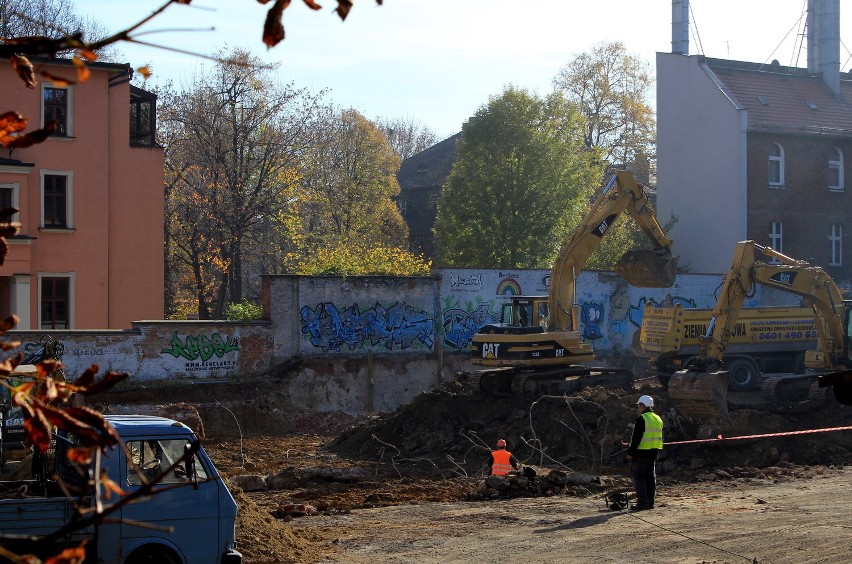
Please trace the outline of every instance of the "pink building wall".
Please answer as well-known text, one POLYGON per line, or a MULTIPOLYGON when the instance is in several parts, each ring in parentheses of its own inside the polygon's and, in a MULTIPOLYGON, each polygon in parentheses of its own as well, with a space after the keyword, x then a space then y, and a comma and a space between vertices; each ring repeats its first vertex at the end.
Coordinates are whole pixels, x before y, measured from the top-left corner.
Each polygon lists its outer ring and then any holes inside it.
MULTIPOLYGON (((128 329, 135 320, 163 318, 164 306, 163 226, 164 210, 162 149, 156 146, 130 146, 130 70, 127 65, 94 64, 88 81, 69 86, 69 136, 49 138, 41 144, 0 154, 0 187, 17 186, 21 228, 20 235, 10 240, 6 263, 0 269, 0 314, 15 313, 22 317, 21 329, 41 329, 41 278, 50 274, 70 280, 70 329, 128 329), (52 229, 43 227, 42 178, 45 173, 57 173, 68 178, 68 229, 52 229)), ((8 61, 0 61, 0 112, 17 111, 29 119, 27 132, 42 126, 42 84, 30 89, 14 74, 8 61)), ((76 79, 74 69, 69 63, 35 63, 55 75, 76 79)))

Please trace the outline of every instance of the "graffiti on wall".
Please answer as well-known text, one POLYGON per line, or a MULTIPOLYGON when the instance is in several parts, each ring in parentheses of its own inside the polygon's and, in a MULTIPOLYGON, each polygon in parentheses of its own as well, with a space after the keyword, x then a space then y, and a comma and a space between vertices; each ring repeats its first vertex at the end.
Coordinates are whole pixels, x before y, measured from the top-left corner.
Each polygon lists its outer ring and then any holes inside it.
POLYGON ((387 308, 377 302, 374 306, 362 312, 358 303, 342 309, 332 303, 320 303, 314 308, 303 306, 300 311, 301 321, 301 331, 314 347, 320 348, 325 352, 333 351, 338 352, 344 347, 351 351, 358 349, 381 346, 388 350, 399 349, 406 349, 419 346, 431 350, 434 342, 434 319, 430 319, 426 311, 418 311, 412 306, 398 302, 387 308))
POLYGON ((237 363, 236 359, 224 359, 225 354, 239 350, 239 338, 231 336, 224 337, 217 332, 208 336, 203 334, 195 336, 188 335, 182 338, 177 331, 174 331, 168 347, 161 350, 161 354, 168 354, 177 359, 182 358, 188 361, 184 367, 187 371, 198 371, 226 369, 236 367, 237 363))
POLYGON ((443 344, 451 349, 462 350, 469 348, 472 337, 480 328, 489 323, 495 323, 500 321, 500 314, 492 311, 493 302, 487 302, 479 298, 474 302, 466 302, 463 306, 459 300, 451 296, 445 298, 445 304, 443 310, 443 344))

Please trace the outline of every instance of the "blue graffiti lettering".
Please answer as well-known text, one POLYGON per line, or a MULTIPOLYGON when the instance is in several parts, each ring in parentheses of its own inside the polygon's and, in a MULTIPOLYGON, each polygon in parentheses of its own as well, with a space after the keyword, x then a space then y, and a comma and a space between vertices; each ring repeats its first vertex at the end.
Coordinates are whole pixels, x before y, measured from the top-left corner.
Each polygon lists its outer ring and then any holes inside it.
POLYGON ((430 350, 434 343, 434 320, 429 318, 425 311, 417 311, 411 306, 398 302, 387 308, 378 303, 372 308, 361 313, 358 303, 341 310, 334 303, 320 303, 313 309, 307 306, 301 307, 300 314, 302 327, 301 332, 308 338, 312 345, 326 352, 331 351, 339 352, 343 346, 351 350, 381 346, 392 351, 395 347, 406 349, 417 346, 424 346, 430 350))

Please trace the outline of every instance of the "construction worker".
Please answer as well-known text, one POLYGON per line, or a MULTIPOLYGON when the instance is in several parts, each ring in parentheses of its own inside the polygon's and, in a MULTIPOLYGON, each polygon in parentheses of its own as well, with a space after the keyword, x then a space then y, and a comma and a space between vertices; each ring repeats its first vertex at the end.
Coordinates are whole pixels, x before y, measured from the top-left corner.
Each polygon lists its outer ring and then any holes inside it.
POLYGON ((506 449, 507 442, 503 439, 499 439, 496 444, 496 450, 492 451, 490 464, 491 470, 491 475, 496 475, 500 476, 507 475, 513 469, 517 470, 520 465, 516 458, 506 449))
POLYGON ((663 445, 663 420, 653 411, 654 399, 647 395, 642 395, 636 403, 638 416, 635 422, 630 444, 627 451, 627 457, 631 463, 630 467, 637 498, 636 504, 631 506, 631 510, 637 511, 653 509, 655 500, 656 486, 655 462, 663 445))

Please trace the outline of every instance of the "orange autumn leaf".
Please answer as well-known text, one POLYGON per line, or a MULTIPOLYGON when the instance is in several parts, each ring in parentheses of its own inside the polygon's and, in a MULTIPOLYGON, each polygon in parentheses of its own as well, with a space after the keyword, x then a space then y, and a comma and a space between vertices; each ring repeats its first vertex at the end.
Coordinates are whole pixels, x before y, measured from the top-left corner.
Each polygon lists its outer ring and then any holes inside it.
POLYGON ((38 374, 38 380, 44 380, 62 367, 62 365, 60 361, 53 359, 45 359, 35 364, 38 374))
POLYGON ((40 71, 40 75, 45 78, 49 80, 54 86, 61 87, 69 86, 74 84, 74 81, 70 79, 56 75, 48 71, 40 71))
POLYGON ((105 499, 109 500, 112 493, 114 493, 119 496, 125 495, 125 493, 117 483, 110 479, 105 470, 101 472, 101 483, 104 489, 104 494, 105 499))
POLYGON ((142 76, 144 80, 148 80, 152 75, 152 72, 149 66, 145 65, 136 69, 136 72, 140 73, 142 76))
POLYGON ((66 548, 57 555, 50 557, 44 561, 44 564, 84 564, 86 555, 85 552, 85 546, 87 541, 83 541, 79 546, 66 548))
POLYGON ((0 334, 7 332, 15 328, 19 320, 18 316, 12 315, 4 319, 0 320, 0 334))
POLYGON ((10 59, 13 69, 23 81, 28 88, 33 89, 36 83, 35 81, 34 68, 31 62, 26 57, 12 54, 10 59))
POLYGON ((93 364, 88 368, 74 381, 74 385, 82 387, 86 387, 92 384, 99 369, 99 364, 93 364))
POLYGON ((341 20, 345 20, 349 13, 353 5, 353 3, 349 0, 338 0, 338 6, 336 10, 335 8, 335 13, 337 13, 341 20))
POLYGON ((5 352, 19 348, 23 344, 19 341, 3 341, 0 345, 0 350, 5 352))
POLYGON ((52 427, 42 410, 37 410, 32 417, 25 418, 24 426, 28 442, 37 448, 41 453, 45 453, 50 448, 52 427))
POLYGON ((94 62, 98 59, 98 55, 92 51, 88 49, 83 48, 78 50, 77 52, 80 57, 84 59, 88 62, 94 62))
POLYGON ((284 28, 281 20, 284 10, 290 5, 290 0, 276 0, 274 6, 268 10, 264 25, 263 36, 263 42, 269 47, 273 47, 283 40, 285 36, 284 28))
POLYGON ((77 74, 77 78, 79 82, 86 82, 90 78, 91 72, 87 66, 84 60, 76 56, 73 56, 72 60, 75 66, 77 74))
POLYGON ((23 136, 11 137, 0 137, 0 141, 6 148, 25 148, 42 142, 48 138, 55 130, 56 124, 55 120, 49 123, 45 128, 35 130, 23 136))
POLYGON ((124 372, 108 371, 100 381, 89 385, 84 389, 80 391, 84 394, 96 394, 107 390, 124 380, 130 377, 130 373, 124 372))
POLYGON ((86 465, 90 463, 95 453, 96 447, 76 447, 68 449, 67 458, 74 463, 86 465))
POLYGON ((13 133, 16 133, 22 131, 26 128, 28 121, 22 114, 11 111, 0 115, 0 138, 6 137, 13 133))

